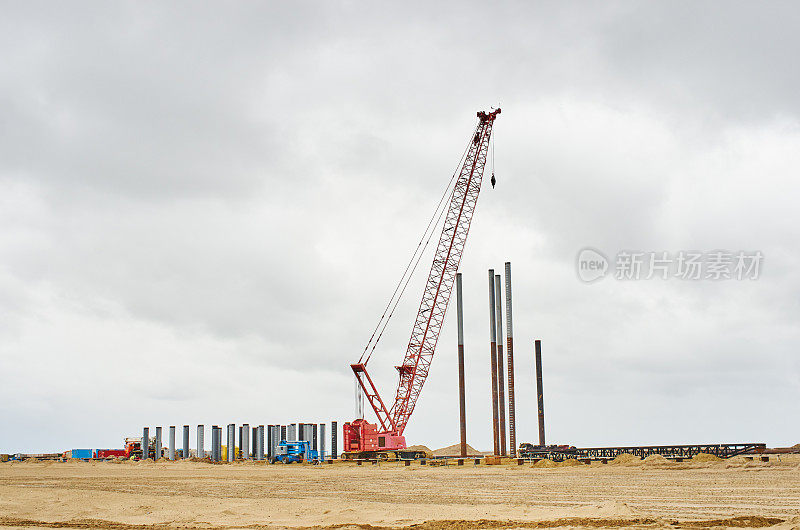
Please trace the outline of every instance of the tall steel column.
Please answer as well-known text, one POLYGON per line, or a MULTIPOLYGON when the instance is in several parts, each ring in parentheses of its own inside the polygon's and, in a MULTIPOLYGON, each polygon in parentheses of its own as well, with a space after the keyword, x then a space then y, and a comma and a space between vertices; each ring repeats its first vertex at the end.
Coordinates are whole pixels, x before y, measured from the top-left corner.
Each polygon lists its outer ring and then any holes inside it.
POLYGON ((217 462, 217 456, 216 449, 218 433, 217 432, 217 426, 212 424, 211 431, 211 458, 212 462, 217 462))
POLYGON ((338 432, 337 427, 338 429, 338 422, 334 421, 331 424, 331 448, 332 452, 331 454, 333 459, 338 459, 338 432))
POLYGON ((249 459, 250 439, 250 429, 249 424, 242 424, 242 433, 240 437, 240 446, 241 458, 244 460, 249 459))
POLYGON ((271 460, 274 455, 273 448, 276 427, 279 429, 280 428, 274 425, 267 425, 267 437, 266 454, 267 460, 271 460))
POLYGON ((259 441, 258 448, 258 460, 264 460, 265 448, 265 425, 258 425, 258 437, 259 441))
POLYGON ((499 417, 497 366, 496 329, 495 297, 494 290, 494 270, 490 268, 488 272, 489 278, 489 301, 490 323, 490 344, 491 366, 492 398, 493 426, 493 455, 500 455, 499 436, 499 417))
POLYGON ((216 461, 216 426, 212 424, 211 429, 211 439, 210 458, 212 462, 216 461))
POLYGON ((196 441, 197 449, 197 458, 205 458, 204 433, 204 425, 200 424, 197 427, 197 437, 196 441))
POLYGON ((168 452, 168 456, 169 460, 175 460, 176 454, 176 426, 169 426, 168 452))
POLYGON ((506 343, 508 382, 508 421, 510 448, 510 456, 515 458, 517 449, 516 444, 515 407, 514 372, 513 345, 512 303, 511 262, 505 262, 505 269, 506 316, 506 343))
POLYGON ((280 428, 280 432, 279 439, 276 443, 280 441, 287 440, 287 426, 281 424, 280 428))
POLYGON ((218 425, 217 430, 218 434, 217 443, 217 461, 222 461, 222 454, 223 434, 222 427, 218 425))
POLYGON ((315 450, 319 450, 318 437, 318 426, 315 422, 311 427, 312 433, 312 448, 315 450))
POLYGON ((258 425, 251 427, 250 453, 250 457, 254 460, 258 460, 259 431, 258 425))
POLYGON ((319 424, 319 453, 321 461, 325 461, 325 449, 326 451, 325 442, 325 424, 319 424))
POLYGON ((538 407, 539 444, 544 447, 545 443, 545 429, 544 406, 541 355, 541 341, 537 339, 535 342, 535 355, 536 373, 537 385, 538 407))
POLYGON ((219 433, 218 426, 212 424, 211 439, 211 459, 214 463, 219 461, 219 455, 217 451, 217 448, 219 440, 219 433))
POLYGON ((158 426, 160 427, 156 427, 156 432, 155 439, 156 437, 155 448, 155 460, 159 460, 162 456, 162 427, 158 426))
POLYGON ((236 427, 234 423, 228 424, 227 441, 227 462, 235 462, 235 441, 236 427))
POLYGON ((149 458, 149 428, 144 426, 143 430, 143 434, 141 442, 142 454, 142 459, 146 459, 149 458))
POLYGON ((287 430, 286 435, 287 435, 285 439, 288 440, 295 441, 299 440, 296 433, 297 425, 298 424, 289 424, 286 430, 287 430))
POLYGON ((186 459, 190 457, 189 452, 189 425, 183 425, 183 442, 182 459, 186 459))
POLYGON ((460 419, 459 423, 460 429, 460 454, 463 458, 467 455, 466 426, 465 385, 464 346, 463 317, 462 280, 462 273, 456 273, 456 294, 457 316, 458 348, 458 370, 459 392, 459 403, 460 419))
POLYGON ((500 434, 500 453, 503 457, 507 455, 506 432, 505 380, 504 369, 503 344, 504 332, 502 306, 502 287, 500 275, 495 275, 496 316, 497 336, 496 341, 497 345, 498 373, 498 392, 499 412, 500 434))
POLYGON ((176 432, 176 426, 169 426, 168 453, 168 459, 174 461, 175 459, 175 454, 176 432))

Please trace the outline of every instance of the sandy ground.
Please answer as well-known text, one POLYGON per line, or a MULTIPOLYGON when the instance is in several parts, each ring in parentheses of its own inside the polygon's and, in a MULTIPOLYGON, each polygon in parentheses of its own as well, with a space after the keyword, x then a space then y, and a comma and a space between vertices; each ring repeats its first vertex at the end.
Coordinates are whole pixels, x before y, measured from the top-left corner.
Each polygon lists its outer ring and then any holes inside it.
POLYGON ((168 527, 238 528, 334 526, 344 528, 407 527, 438 529, 483 527, 502 528, 602 527, 676 528, 753 527, 800 528, 800 455, 790 455, 769 463, 747 462, 740 458, 720 462, 692 463, 637 462, 631 465, 596 464, 569 467, 495 466, 419 466, 334 464, 325 466, 271 465, 248 463, 218 465, 190 462, 166 463, 0 463, 0 528, 31 528, 42 527, 134 529, 168 527))

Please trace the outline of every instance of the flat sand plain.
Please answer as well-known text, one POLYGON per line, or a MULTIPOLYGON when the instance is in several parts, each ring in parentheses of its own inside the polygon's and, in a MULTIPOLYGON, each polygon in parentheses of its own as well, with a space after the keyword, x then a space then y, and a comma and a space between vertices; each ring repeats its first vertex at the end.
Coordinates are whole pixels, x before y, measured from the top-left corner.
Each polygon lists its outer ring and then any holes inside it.
POLYGON ((524 465, 481 466, 403 466, 392 463, 356 466, 353 462, 319 466, 246 463, 216 465, 199 462, 0 463, 0 528, 114 528, 122 530, 141 528, 214 528, 313 527, 365 528, 405 527, 439 529, 487 527, 498 528, 608 527, 659 528, 759 527, 800 528, 800 455, 784 455, 767 463, 748 462, 739 457, 727 461, 670 463, 658 461, 549 467, 524 465))

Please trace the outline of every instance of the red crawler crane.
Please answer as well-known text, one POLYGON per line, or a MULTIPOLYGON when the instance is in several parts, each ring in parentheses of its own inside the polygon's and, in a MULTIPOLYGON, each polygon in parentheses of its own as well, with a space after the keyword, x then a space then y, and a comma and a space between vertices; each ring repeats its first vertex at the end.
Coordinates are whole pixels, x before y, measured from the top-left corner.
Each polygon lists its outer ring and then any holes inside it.
POLYGON ((425 456, 414 451, 403 451, 406 447, 404 432, 427 377, 445 315, 480 190, 494 121, 500 112, 499 108, 490 112, 477 112, 478 123, 451 194, 441 233, 403 363, 397 367, 399 378, 394 404, 389 410, 381 398, 366 368, 369 355, 364 359, 365 350, 358 362, 351 365, 360 387, 376 414, 379 424, 371 424, 362 418, 343 424, 344 458, 376 458, 393 459, 397 457, 411 458, 425 456))

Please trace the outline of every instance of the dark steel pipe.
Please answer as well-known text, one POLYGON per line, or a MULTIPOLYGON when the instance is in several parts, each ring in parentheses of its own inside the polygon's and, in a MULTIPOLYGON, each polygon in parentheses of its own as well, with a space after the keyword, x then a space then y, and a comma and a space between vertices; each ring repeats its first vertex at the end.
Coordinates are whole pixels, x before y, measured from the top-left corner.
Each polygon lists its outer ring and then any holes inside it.
POLYGON ((505 269, 506 316, 506 346, 508 378, 508 423, 510 447, 510 453, 511 457, 516 457, 516 450, 515 401, 514 377, 513 340, 512 307, 511 268, 511 262, 505 262, 505 269))
POLYGON ((211 458, 213 462, 220 462, 220 451, 219 447, 220 443, 220 428, 214 424, 212 427, 212 433, 211 458))
POLYGON ((501 279, 500 275, 495 275, 495 282, 496 312, 496 319, 497 333, 496 337, 497 351, 498 390, 499 420, 500 456, 507 456, 506 431, 505 381, 504 368, 503 345, 503 338, 504 332, 503 328, 502 297, 501 279))
POLYGON ((162 456, 162 427, 158 426, 155 432, 155 453, 154 458, 157 462, 162 456))
POLYGON ((331 424, 331 443, 332 451, 331 453, 334 460, 338 458, 338 440, 337 436, 338 422, 334 421, 331 424))
POLYGON ((460 435, 460 456, 465 457, 467 453, 466 426, 465 386, 464 347, 463 318, 462 283, 462 274, 457 272, 456 279, 456 293, 458 340, 458 366, 459 388, 460 435))
POLYGON ((495 456, 499 455, 499 422, 498 417, 499 413, 498 396, 497 363, 496 332, 495 298, 494 289, 494 269, 488 270, 489 278, 489 298, 490 320, 490 343, 491 365, 492 399, 493 423, 493 453, 495 456))
POLYGON ((544 407, 542 376, 541 349, 541 341, 537 339, 535 342, 535 359, 537 384, 538 408, 539 446, 545 446, 545 430, 544 407))
POLYGON ((140 444, 142 449, 142 460, 149 458, 149 428, 144 426, 143 430, 143 434, 142 439, 140 444))
POLYGON ((235 446, 236 428, 236 424, 228 424, 227 441, 227 446, 226 450, 227 454, 227 462, 235 462, 235 446))

